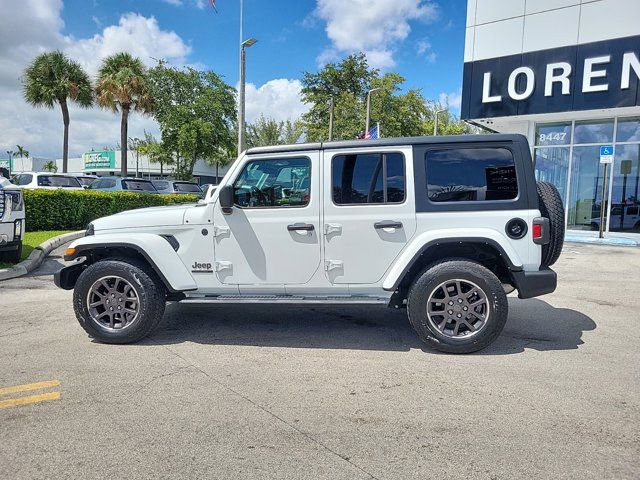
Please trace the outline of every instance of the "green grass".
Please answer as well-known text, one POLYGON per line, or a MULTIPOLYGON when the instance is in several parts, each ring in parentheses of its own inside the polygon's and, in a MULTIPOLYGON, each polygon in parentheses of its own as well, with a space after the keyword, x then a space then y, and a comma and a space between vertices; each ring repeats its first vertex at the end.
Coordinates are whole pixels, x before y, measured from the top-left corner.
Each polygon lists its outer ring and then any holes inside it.
MULTIPOLYGON (((23 247, 21 260, 25 260, 34 249, 36 247, 51 238, 70 232, 65 230, 57 230, 55 231, 47 231, 25 232, 25 236, 23 242, 23 247)), ((8 268, 14 265, 0 261, 0 268, 8 268)))

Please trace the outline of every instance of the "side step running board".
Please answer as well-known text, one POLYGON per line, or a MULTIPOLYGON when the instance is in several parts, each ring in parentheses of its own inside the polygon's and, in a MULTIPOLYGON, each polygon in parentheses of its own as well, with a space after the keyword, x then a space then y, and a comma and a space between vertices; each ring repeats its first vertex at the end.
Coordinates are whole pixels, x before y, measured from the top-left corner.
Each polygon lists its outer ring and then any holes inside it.
POLYGON ((262 303, 269 304, 317 304, 321 305, 338 304, 365 304, 388 305, 390 299, 377 297, 361 296, 328 296, 324 297, 320 296, 314 297, 304 296, 282 295, 247 296, 237 295, 219 295, 215 296, 189 297, 180 301, 180 303, 200 304, 204 303, 209 304, 213 303, 218 304, 258 304, 262 303))

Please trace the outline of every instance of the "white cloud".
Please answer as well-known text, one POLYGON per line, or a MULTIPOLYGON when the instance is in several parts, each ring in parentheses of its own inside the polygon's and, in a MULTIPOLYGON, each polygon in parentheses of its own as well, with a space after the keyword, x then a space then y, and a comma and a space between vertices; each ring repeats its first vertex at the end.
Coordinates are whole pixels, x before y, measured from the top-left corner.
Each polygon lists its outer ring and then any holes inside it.
MULTIPOLYGON (((389 68, 395 64, 393 55, 398 45, 407 38, 411 30, 410 21, 432 22, 439 17, 439 7, 430 0, 377 0, 373 2, 369 0, 317 0, 316 16, 326 22, 325 30, 332 43, 332 50, 339 53, 348 53, 359 51, 366 53, 372 66, 380 68, 389 68)), ((328 57, 324 51, 318 59, 319 64, 328 57)))
POLYGON ((107 26, 101 33, 95 35, 91 38, 78 40, 71 37, 65 37, 66 46, 65 51, 73 58, 80 62, 92 75, 96 73, 102 59, 117 52, 126 51, 140 58, 146 65, 152 65, 156 63, 155 58, 162 58, 171 63, 180 65, 184 64, 191 49, 175 32, 161 30, 155 17, 147 17, 134 13, 127 13, 120 17, 118 25, 107 26))
POLYGON ((447 93, 443 92, 439 94, 439 103, 444 106, 448 106, 452 111, 459 113, 461 106, 462 94, 461 89, 456 92, 447 93))
POLYGON ((431 43, 427 39, 423 39, 417 43, 416 49, 418 54, 425 57, 431 63, 435 62, 437 56, 436 52, 433 51, 431 43))
POLYGON ((300 93, 302 86, 300 80, 282 79, 271 80, 259 87, 251 83, 247 83, 246 88, 246 122, 253 122, 262 114, 266 117, 270 117, 278 121, 297 118, 307 111, 308 107, 301 101, 300 93))
MULTIPOLYGON (((151 57, 166 59, 170 64, 183 65, 191 49, 176 33, 161 29, 156 19, 130 13, 122 16, 117 25, 108 26, 91 38, 79 39, 61 33, 64 23, 61 18, 62 0, 25 0, 5 4, 3 13, 12 19, 0 32, 0 88, 0 152, 10 149, 14 150, 16 144, 24 145, 34 156, 57 158, 62 156, 62 121, 59 106, 51 110, 32 107, 23 100, 20 78, 29 61, 41 52, 59 49, 64 51, 85 66, 89 73, 94 77, 102 57, 120 51, 127 51, 139 57, 148 65, 156 63, 151 57)), ((95 108, 84 110, 70 104, 70 155, 76 156, 93 147, 113 146, 119 142, 119 117, 113 113, 95 108)), ((145 130, 158 134, 158 126, 152 118, 134 114, 129 123, 129 136, 142 136, 145 130)))

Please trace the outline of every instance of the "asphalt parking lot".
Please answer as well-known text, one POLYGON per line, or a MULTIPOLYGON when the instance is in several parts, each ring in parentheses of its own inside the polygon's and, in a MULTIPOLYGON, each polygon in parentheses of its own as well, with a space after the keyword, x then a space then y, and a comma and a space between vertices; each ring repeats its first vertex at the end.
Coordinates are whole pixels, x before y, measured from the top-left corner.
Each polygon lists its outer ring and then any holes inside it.
POLYGON ((554 294, 531 300, 510 299, 510 317, 502 336, 484 352, 465 356, 443 355, 420 345, 403 312, 377 308, 304 308, 285 306, 169 306, 160 330, 139 345, 113 346, 92 343, 75 321, 70 293, 56 289, 49 274, 57 267, 55 257, 33 276, 0 283, 0 478, 288 478, 375 479, 474 478, 499 479, 528 478, 639 478, 640 462, 640 249, 568 244, 557 268, 561 284, 554 294))

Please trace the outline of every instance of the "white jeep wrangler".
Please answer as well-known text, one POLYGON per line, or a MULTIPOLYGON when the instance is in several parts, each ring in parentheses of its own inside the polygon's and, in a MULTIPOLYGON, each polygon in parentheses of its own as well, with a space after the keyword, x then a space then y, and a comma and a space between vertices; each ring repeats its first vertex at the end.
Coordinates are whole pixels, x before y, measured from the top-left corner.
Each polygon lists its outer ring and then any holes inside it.
POLYGON ((0 261, 12 263, 17 263, 21 260, 25 223, 25 212, 23 195, 22 191, 0 175, 0 261))
POLYGON ((409 320, 421 339, 440 351, 473 352, 490 344, 500 334, 508 315, 507 293, 516 288, 521 299, 553 292, 557 275, 549 268, 559 256, 564 238, 564 212, 558 192, 552 185, 536 182, 527 138, 519 135, 489 135, 485 136, 426 137, 304 144, 249 149, 235 162, 213 195, 199 204, 133 210, 97 220, 89 225, 86 236, 70 244, 66 258, 79 260, 56 275, 57 286, 74 290, 74 307, 79 322, 92 338, 109 343, 135 342, 152 332, 162 317, 166 302, 201 303, 379 304, 408 309, 409 320))

